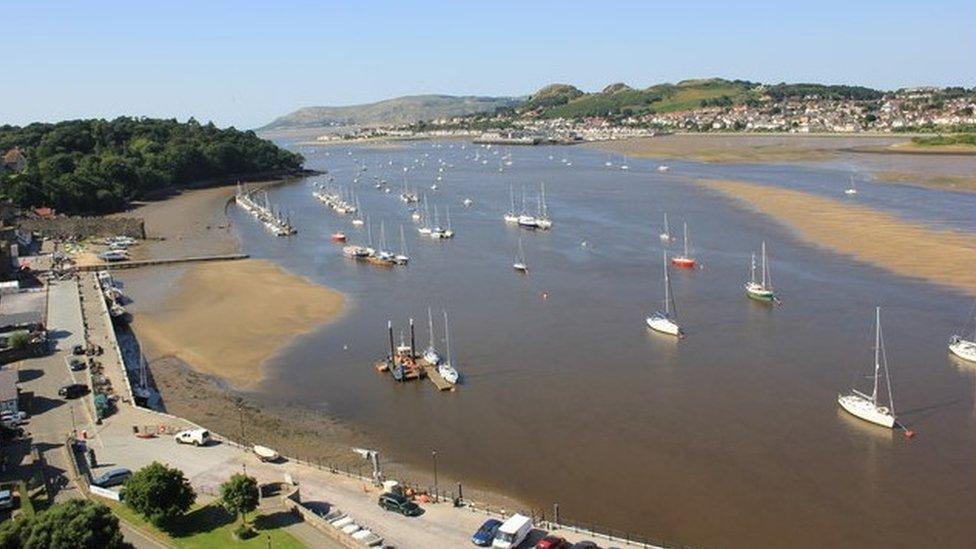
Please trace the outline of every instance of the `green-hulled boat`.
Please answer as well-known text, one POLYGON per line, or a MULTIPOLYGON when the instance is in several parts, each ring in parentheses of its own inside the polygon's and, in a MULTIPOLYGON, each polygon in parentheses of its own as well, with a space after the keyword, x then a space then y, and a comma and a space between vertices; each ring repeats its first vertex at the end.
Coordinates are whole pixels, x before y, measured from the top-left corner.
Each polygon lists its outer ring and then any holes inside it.
POLYGON ((761 280, 757 281, 756 272, 756 258, 754 253, 751 257, 751 272, 750 281, 745 284, 745 288, 747 296, 758 301, 773 303, 777 302, 777 297, 772 285, 767 262, 765 242, 763 242, 761 252, 761 280))

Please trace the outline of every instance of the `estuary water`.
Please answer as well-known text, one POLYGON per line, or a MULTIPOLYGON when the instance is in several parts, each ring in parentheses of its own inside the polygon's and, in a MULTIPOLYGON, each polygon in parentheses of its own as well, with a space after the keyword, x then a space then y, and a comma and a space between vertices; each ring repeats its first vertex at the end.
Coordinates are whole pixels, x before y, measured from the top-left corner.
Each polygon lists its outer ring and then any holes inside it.
POLYGON ((272 361, 260 392, 267 398, 304 403, 352 423, 374 437, 383 452, 423 468, 436 448, 441 475, 483 484, 547 510, 558 501, 562 515, 677 542, 706 547, 921 546, 971 546, 976 533, 976 366, 947 357, 946 339, 965 325, 973 300, 959 292, 898 276, 800 242, 789 229, 694 184, 692 178, 740 179, 841 198, 853 174, 862 204, 937 227, 976 232, 976 196, 876 183, 851 160, 815 164, 731 165, 628 159, 578 147, 489 148, 449 141, 407 143, 397 147, 300 147, 310 166, 329 173, 270 190, 270 201, 289 215, 300 232, 291 238, 276 238, 239 211, 230 213, 246 252, 348 294, 349 310, 338 322, 301 338, 272 361), (387 351, 386 321, 404 330, 410 317, 417 321, 418 346, 427 345, 426 307, 433 307, 437 346, 444 351, 442 309, 450 313, 452 354, 464 380, 456 392, 440 393, 427 381, 399 385, 371 368, 387 351), (869 425, 840 411, 835 398, 856 383, 863 389, 872 366, 874 306, 881 304, 897 412, 916 433, 915 439, 869 425), (410 266, 387 269, 347 260, 328 235, 342 229, 353 243, 366 243, 366 232, 311 197, 314 186, 330 179, 358 197, 378 244, 381 221, 391 248, 399 251, 399 228, 404 227, 410 266), (665 211, 676 239, 668 251, 680 249, 682 223, 688 223, 691 250, 702 268, 670 271, 675 301, 688 337, 680 341, 647 331, 643 319, 661 307, 663 298, 662 225, 665 211), (405 182, 444 217, 448 207, 455 239, 440 241, 422 238, 399 195, 405 182), (523 187, 531 210, 543 181, 554 225, 550 231, 528 231, 503 223, 511 185, 520 204, 523 187), (745 298, 750 256, 765 240, 781 305, 773 308, 745 298), (530 274, 518 275, 511 267, 520 235, 530 274), (386 179, 390 194, 373 188, 386 179))

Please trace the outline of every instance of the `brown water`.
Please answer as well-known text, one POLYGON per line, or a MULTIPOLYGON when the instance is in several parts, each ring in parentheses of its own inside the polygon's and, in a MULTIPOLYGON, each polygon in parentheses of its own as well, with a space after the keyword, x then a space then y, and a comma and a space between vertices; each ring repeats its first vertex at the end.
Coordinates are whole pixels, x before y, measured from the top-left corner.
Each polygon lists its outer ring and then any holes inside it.
MULTIPOLYGON (((289 213, 301 232, 292 239, 276 239, 243 215, 233 214, 246 251, 348 293, 351 310, 338 323, 302 339, 273 360, 262 393, 269 399, 305 402, 353 423, 375 436, 384 452, 423 468, 436 447, 441 474, 483 483, 547 509, 558 501, 563 515, 682 543, 719 547, 868 546, 972 546, 976 531, 971 515, 976 505, 976 368, 947 357, 945 340, 966 321, 970 299, 803 245, 785 228, 687 182, 686 175, 789 184, 815 193, 840 193, 846 186, 848 165, 715 166, 674 162, 668 175, 653 171, 656 162, 629 160, 629 172, 605 167, 606 154, 573 148, 514 148, 512 165, 500 173, 498 156, 471 146, 419 143, 397 150, 331 148, 309 153, 311 167, 328 168, 339 182, 351 183, 357 162, 369 168, 355 188, 375 227, 383 219, 391 242, 403 222, 412 263, 406 269, 384 270, 347 261, 327 238, 333 230, 344 229, 355 241, 361 233, 311 197, 313 180, 273 190, 271 200, 289 213), (437 393, 428 382, 399 385, 373 371, 371 363, 385 354, 387 318, 404 327, 409 316, 418 320, 418 340, 426 345, 426 306, 451 312, 453 352, 465 382, 456 393, 437 393), (882 304, 897 410, 918 435, 912 441, 839 412, 835 397, 870 367, 873 306, 882 304), (643 320, 662 300, 660 226, 666 210, 676 234, 685 220, 702 270, 671 272, 677 305, 689 337, 681 342, 646 331, 643 320), (442 243, 420 238, 399 199, 400 165, 417 166, 406 174, 412 187, 432 183, 437 158, 451 163, 437 192, 427 191, 432 205, 450 205, 456 239, 442 243), (518 277, 510 267, 520 229, 503 224, 510 182, 532 193, 545 181, 556 226, 549 232, 521 232, 531 275, 518 277), (785 302, 775 310, 746 299, 742 290, 750 254, 764 239, 770 252, 773 278, 785 302), (389 178, 395 192, 386 195, 372 188, 371 176, 389 178), (476 201, 470 210, 460 207, 465 196, 476 201), (470 160, 476 149, 489 164, 470 160)), ((976 197, 860 182, 863 202, 909 218, 971 231, 976 197)))

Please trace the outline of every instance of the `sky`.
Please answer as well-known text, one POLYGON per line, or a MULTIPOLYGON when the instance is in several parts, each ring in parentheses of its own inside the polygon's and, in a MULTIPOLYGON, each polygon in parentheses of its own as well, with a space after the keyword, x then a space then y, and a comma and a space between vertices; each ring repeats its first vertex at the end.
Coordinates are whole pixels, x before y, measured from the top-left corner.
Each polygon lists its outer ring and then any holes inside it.
POLYGON ((590 92, 617 81, 640 87, 698 77, 719 77, 765 82, 813 82, 863 85, 885 89, 923 85, 976 85, 976 3, 971 0, 778 2, 761 0, 717 1, 547 1, 326 1, 170 0, 164 1, 6 1, 0 13, 0 50, 5 54, 0 79, 0 125, 122 115, 208 120, 220 125, 253 129, 302 106, 356 104, 412 94, 525 95, 552 82, 569 83, 590 92))

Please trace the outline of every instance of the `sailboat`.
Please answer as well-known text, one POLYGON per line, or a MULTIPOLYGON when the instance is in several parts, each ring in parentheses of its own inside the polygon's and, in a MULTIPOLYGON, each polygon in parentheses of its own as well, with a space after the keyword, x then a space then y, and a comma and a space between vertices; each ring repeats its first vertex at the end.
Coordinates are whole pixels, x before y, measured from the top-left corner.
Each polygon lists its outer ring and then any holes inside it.
POLYGON ((436 239, 444 238, 444 229, 440 225, 439 217, 437 207, 435 204, 434 209, 434 225, 430 227, 429 232, 429 236, 432 238, 438 238, 436 239))
POLYGON ((401 223, 400 228, 400 253, 395 256, 394 259, 395 263, 399 265, 404 265, 408 264, 409 260, 409 256, 407 254, 407 250, 403 226, 401 223))
POLYGON ((524 273, 528 273, 528 268, 524 258, 524 254, 521 235, 519 235, 518 244, 518 251, 512 266, 517 272, 524 273))
POLYGON ((664 303, 665 307, 663 312, 659 311, 655 312, 652 316, 646 318, 646 323, 648 327, 656 331, 681 338, 685 337, 677 321, 677 313, 670 287, 670 283, 667 252, 663 252, 664 266, 664 284, 665 290, 664 303))
POLYGON ((660 235, 660 240, 664 242, 670 242, 672 239, 670 232, 667 213, 665 211, 664 216, 664 231, 660 235))
POLYGON ((453 385, 457 383, 460 377, 458 372, 451 363, 452 362, 449 330, 448 317, 446 310, 444 311, 445 335, 447 350, 447 355, 446 360, 442 361, 438 366, 438 373, 449 383, 453 385))
POLYGON ((889 374, 887 364, 880 321, 880 307, 876 307, 876 319, 875 334, 873 388, 870 395, 861 392, 854 388, 847 395, 838 395, 838 403, 845 410, 855 416, 872 423, 889 428, 893 428, 896 422, 889 374), (884 381, 887 387, 888 406, 879 405, 879 389, 882 368, 884 372, 884 381))
POLYGON ((537 223, 537 219, 533 216, 528 214, 525 207, 525 192, 523 186, 522 193, 522 213, 518 217, 517 221, 519 226, 527 228, 533 229, 538 227, 537 223))
POLYGON ((688 238, 687 223, 685 222, 683 226, 684 230, 683 232, 684 240, 684 249, 683 254, 672 258, 671 263, 678 267, 689 269, 696 267, 696 260, 689 255, 688 246, 688 238))
POLYGON ((429 340, 429 344, 423 355, 424 360, 433 365, 438 365, 442 359, 434 344, 434 334, 431 309, 428 306, 428 320, 429 340))
POLYGON ((850 183, 849 187, 845 190, 845 194, 850 196, 853 195, 857 195, 858 191, 855 186, 854 183, 853 179, 853 175, 852 174, 849 178, 850 183))
POLYGON ((976 362, 976 328, 974 328, 974 332, 971 340, 967 340, 959 335, 953 335, 950 339, 948 347, 951 353, 966 361, 976 362))
POLYGON ((428 203, 426 193, 423 198, 424 206, 424 211, 421 222, 421 226, 417 228, 419 233, 425 235, 430 235, 431 231, 430 224, 430 219, 428 203))
POLYGON ((750 281, 745 284, 745 289, 748 297, 759 301, 770 302, 775 302, 777 299, 772 286, 767 260, 765 242, 763 242, 761 249, 761 280, 757 282, 756 271, 756 258, 754 252, 751 257, 751 272, 750 281))
POLYGON ((454 237, 454 232, 452 228, 450 214, 450 210, 449 206, 445 206, 446 220, 446 227, 441 234, 441 238, 449 239, 454 237))

